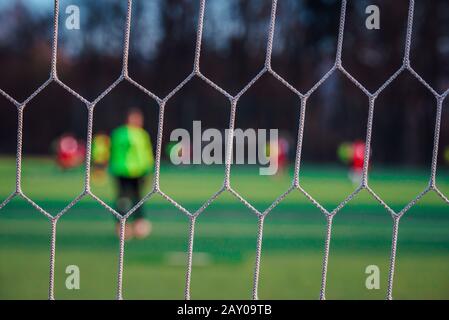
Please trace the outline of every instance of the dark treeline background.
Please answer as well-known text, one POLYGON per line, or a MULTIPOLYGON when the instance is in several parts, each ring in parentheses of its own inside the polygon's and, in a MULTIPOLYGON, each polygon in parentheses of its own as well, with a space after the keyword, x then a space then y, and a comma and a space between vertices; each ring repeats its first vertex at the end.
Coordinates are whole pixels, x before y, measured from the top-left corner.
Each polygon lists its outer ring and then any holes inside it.
MULTIPOLYGON (((60 79, 88 99, 93 100, 120 75, 126 8, 126 0, 63 0, 61 4, 59 25, 58 72, 60 79), (65 29, 66 7, 71 4, 79 5, 81 17, 81 30, 65 29)), ((129 70, 131 77, 162 98, 192 71, 199 1, 175 0, 134 0, 133 5, 129 70)), ((271 5, 270 0, 207 0, 200 68, 204 74, 232 94, 236 94, 263 67, 271 5)), ((309 90, 332 66, 335 56, 340 10, 340 0, 280 0, 278 5, 272 63, 274 70, 302 92, 309 90)), ((433 142, 436 108, 435 98, 415 79, 405 72, 384 91, 376 101, 373 137, 373 161, 386 164, 426 165, 430 161, 433 142)), ((401 66, 404 49, 408 1, 348 0, 342 64, 368 89, 374 91, 401 66), (365 26, 366 8, 370 3, 380 7, 381 30, 367 30, 365 26)), ((0 87, 21 102, 49 77, 52 28, 53 2, 49 0, 0 0, 0 87)), ((336 162, 336 150, 340 142, 365 138, 368 98, 338 71, 332 76, 310 97, 307 108, 303 155, 304 161, 336 162)), ((49 154, 52 140, 64 133, 70 132, 82 139, 86 133, 86 111, 84 105, 58 86, 52 84, 27 106, 25 113, 24 138, 24 151, 29 154, 49 154)), ((439 93, 449 89, 449 2, 444 0, 420 1, 416 2, 412 51, 412 65, 439 93)), ((290 138, 294 149, 299 117, 299 99, 269 75, 263 77, 241 99, 238 106, 237 128, 279 128, 282 134, 290 138)), ((227 128, 229 119, 229 102, 205 83, 195 79, 168 102, 165 117, 164 142, 168 141, 170 130, 179 127, 191 128, 192 120, 202 120, 204 127, 227 128)), ((158 111, 155 102, 131 85, 123 82, 96 106, 94 131, 109 131, 119 124, 128 107, 137 106, 146 112, 147 127, 154 140, 156 136, 158 111)), ((16 115, 14 106, 1 96, 0 101, 0 153, 11 154, 15 152, 16 134, 16 115)), ((449 146, 449 107, 447 102, 444 107, 440 144, 442 148, 449 146)))

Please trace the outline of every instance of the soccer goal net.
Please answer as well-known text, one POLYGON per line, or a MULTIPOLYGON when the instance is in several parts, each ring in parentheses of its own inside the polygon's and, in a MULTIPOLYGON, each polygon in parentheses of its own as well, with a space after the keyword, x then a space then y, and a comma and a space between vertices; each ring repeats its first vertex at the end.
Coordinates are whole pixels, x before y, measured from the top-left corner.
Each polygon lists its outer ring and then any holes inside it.
POLYGON ((272 0, 270 19, 266 43, 265 63, 261 70, 237 94, 233 95, 203 74, 201 68, 201 52, 204 18, 207 0, 199 0, 199 10, 196 33, 194 59, 191 73, 165 96, 159 96, 132 78, 128 72, 128 62, 133 1, 128 0, 124 35, 121 74, 113 83, 93 100, 87 99, 60 79, 57 72, 58 50, 58 30, 60 18, 60 0, 54 0, 54 9, 50 77, 42 85, 23 101, 18 101, 10 94, 0 89, 0 94, 17 107, 17 141, 15 189, 0 205, 0 211, 14 198, 22 198, 48 219, 51 226, 48 299, 55 299, 54 293, 58 222, 70 209, 84 198, 90 197, 100 204, 120 221, 116 299, 123 299, 123 276, 126 271, 125 254, 125 226, 129 217, 155 195, 160 195, 174 207, 189 218, 189 230, 185 279, 185 299, 190 299, 191 289, 192 260, 195 249, 194 245, 196 220, 215 200, 225 193, 230 194, 243 204, 258 217, 258 224, 253 277, 252 298, 258 300, 259 274, 263 265, 261 257, 263 245, 264 221, 267 215, 282 202, 291 192, 300 192, 316 207, 322 212, 327 222, 322 264, 320 299, 326 299, 326 280, 334 216, 363 190, 367 192, 390 213, 393 222, 387 293, 387 299, 392 299, 393 292, 398 236, 401 218, 406 213, 424 196, 430 192, 436 193, 443 201, 449 204, 448 200, 439 189, 436 182, 437 161, 443 103, 449 92, 440 93, 424 80, 414 69, 410 59, 415 1, 409 0, 408 16, 405 35, 405 44, 402 65, 375 91, 368 90, 358 79, 345 69, 342 59, 342 54, 347 6, 347 0, 342 0, 337 38, 337 44, 334 63, 321 79, 306 92, 301 92, 280 75, 272 66, 273 39, 275 32, 278 0, 272 0), (222 187, 195 211, 188 210, 165 193, 160 187, 161 149, 164 125, 165 106, 182 88, 194 78, 201 80, 228 99, 231 111, 227 133, 228 137, 225 158, 225 168, 222 187), (394 210, 371 188, 368 178, 373 122, 373 118, 376 108, 376 99, 401 73, 409 73, 419 81, 435 98, 437 108, 431 166, 430 180, 426 188, 400 211, 394 210), (282 85, 299 98, 301 102, 295 153, 294 174, 292 185, 264 211, 258 210, 243 196, 236 191, 231 183, 231 170, 236 114, 240 98, 265 74, 270 74, 282 85), (304 189, 299 178, 305 121, 305 114, 309 97, 323 85, 325 81, 335 73, 339 73, 351 81, 368 98, 369 104, 362 175, 360 185, 332 211, 327 209, 304 189), (154 180, 152 190, 124 215, 108 204, 91 190, 91 161, 94 112, 95 106, 122 82, 128 82, 155 101, 159 107, 157 142, 155 149, 155 159, 154 180), (22 190, 22 148, 25 107, 51 83, 57 84, 86 105, 88 115, 84 183, 84 191, 80 194, 68 205, 55 215, 40 206, 22 190))

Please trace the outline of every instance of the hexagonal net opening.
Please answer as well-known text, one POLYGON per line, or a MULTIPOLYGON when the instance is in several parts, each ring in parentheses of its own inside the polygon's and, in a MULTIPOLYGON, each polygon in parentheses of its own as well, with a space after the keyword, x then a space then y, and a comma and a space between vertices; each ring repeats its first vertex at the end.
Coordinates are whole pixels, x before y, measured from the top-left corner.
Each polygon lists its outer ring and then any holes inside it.
POLYGON ((163 133, 161 143, 161 161, 160 184, 161 190, 192 213, 198 209, 223 186, 225 171, 224 165, 226 142, 231 106, 230 102, 217 91, 196 76, 183 87, 165 104, 164 113, 163 133))
POLYGON ((432 154, 434 146, 435 129, 437 109, 437 101, 430 91, 425 87, 409 73, 406 71, 398 76, 379 96, 376 101, 373 123, 373 135, 370 174, 370 185, 377 194, 391 207, 398 212, 425 190, 429 183, 431 172, 432 154), (402 193, 396 194, 393 190, 401 189, 402 193))
POLYGON ((369 100, 364 93, 360 90, 342 73, 335 71, 307 100, 305 115, 305 121, 302 145, 299 181, 301 187, 327 209, 331 211, 335 208, 360 186, 362 178, 369 108, 369 100))

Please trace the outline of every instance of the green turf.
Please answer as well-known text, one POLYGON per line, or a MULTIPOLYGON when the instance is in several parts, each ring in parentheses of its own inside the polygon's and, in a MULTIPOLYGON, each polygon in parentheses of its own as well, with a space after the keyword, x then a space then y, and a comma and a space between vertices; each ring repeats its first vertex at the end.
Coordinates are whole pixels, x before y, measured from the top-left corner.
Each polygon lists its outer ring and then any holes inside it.
MULTIPOLYGON (((270 299, 317 299, 320 288, 321 268, 325 230, 325 218, 300 192, 293 192, 267 218, 265 223, 259 297, 270 299)), ((257 219, 248 209, 229 194, 224 194, 197 219, 192 278, 192 299, 250 298, 256 241, 257 219)), ((363 192, 335 217, 329 261, 327 295, 328 299, 381 299, 385 297, 391 241, 391 220, 386 210, 367 194, 363 192), (365 267, 374 264, 380 267, 381 286, 379 290, 366 290, 365 285, 365 267)), ((118 241, 114 234, 113 216, 90 198, 85 198, 58 221, 55 291, 57 299, 114 299, 116 289, 118 241), (81 290, 68 290, 65 286, 65 267, 73 264, 79 266, 81 273, 81 290)), ((449 206, 434 194, 429 194, 401 220, 394 297, 400 299, 426 298, 449 299, 449 206)), ((185 261, 183 254, 187 248, 188 219, 158 195, 147 202, 146 209, 155 229, 152 236, 144 241, 132 240, 125 245, 124 296, 128 299, 151 299, 182 298, 184 289, 185 261)), ((46 298, 48 282, 49 221, 23 200, 15 199, 0 212, 0 299, 25 298, 46 298)), ((24 162, 23 191, 40 205, 54 213, 61 209, 83 189, 82 170, 60 173, 49 160, 29 159, 24 162)), ((188 209, 195 209, 221 186, 224 168, 174 168, 163 166, 161 174, 161 188, 188 209)), ((377 169, 370 180, 374 189, 393 207, 401 208, 426 186, 427 171, 377 169)), ((305 166, 301 178, 303 186, 327 208, 333 208, 354 189, 342 168, 305 166)), ((277 196, 287 189, 290 182, 288 175, 281 177, 259 177, 253 168, 237 168, 232 171, 232 182, 236 190, 262 210, 277 196)), ((5 198, 14 188, 14 161, 0 159, 0 197, 5 198)), ((94 180, 93 191, 112 204, 114 189, 112 180, 100 187, 94 180)), ((449 174, 441 170, 439 177, 440 188, 446 193, 449 189, 449 174)))

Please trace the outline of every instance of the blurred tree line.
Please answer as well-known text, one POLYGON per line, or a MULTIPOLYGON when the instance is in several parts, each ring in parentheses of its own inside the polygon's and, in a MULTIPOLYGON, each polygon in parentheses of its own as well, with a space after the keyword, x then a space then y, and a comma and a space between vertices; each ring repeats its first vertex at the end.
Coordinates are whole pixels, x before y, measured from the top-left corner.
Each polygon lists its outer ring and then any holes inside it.
MULTIPOLYGON (((58 56, 58 74, 63 81, 91 101, 110 85, 120 75, 126 8, 126 0, 111 1, 63 0, 61 4, 58 56), (65 29, 65 8, 71 4, 79 5, 81 14, 81 30, 65 29)), ((162 98, 192 71, 199 0, 135 0, 133 4, 129 70, 131 77, 162 98)), ((232 94, 236 94, 262 68, 264 63, 271 4, 270 0, 207 0, 201 57, 201 70, 205 75, 232 94)), ((278 5, 272 63, 274 70, 301 92, 306 92, 332 67, 335 57, 340 11, 340 0, 280 0, 278 5)), ((343 66, 370 91, 376 91, 402 64, 409 1, 361 0, 348 2, 343 51, 343 66), (372 3, 380 7, 380 30, 367 30, 365 26, 365 8, 372 3)), ((373 160, 379 163, 421 165, 429 164, 433 143, 436 108, 436 101, 426 88, 408 74, 403 74, 376 99, 373 138, 373 160)), ((52 0, 1 0, 0 7, 0 88, 21 102, 49 77, 53 7, 52 0)), ((368 98, 338 71, 326 81, 309 99, 306 112, 303 156, 306 161, 335 162, 337 146, 342 142, 365 138, 368 106, 368 98)), ((414 69, 439 92, 449 89, 449 2, 442 0, 429 1, 419 0, 416 4, 411 58, 414 69)), ((46 154, 53 139, 68 131, 82 138, 85 134, 86 110, 82 104, 61 88, 52 85, 30 103, 25 112, 24 151, 31 154, 46 154)), ((300 103, 285 87, 267 75, 241 98, 237 115, 237 126, 261 128, 278 128, 295 143, 300 103)), ((186 87, 168 104, 165 119, 166 128, 189 127, 192 120, 202 120, 224 130, 229 120, 229 103, 206 84, 196 83, 186 87)), ((99 103, 94 126, 96 131, 109 131, 119 124, 128 107, 138 105, 144 109, 149 119, 147 126, 154 140, 157 127, 157 105, 131 85, 124 84, 99 103)), ((0 101, 0 153, 15 153, 16 133, 16 114, 13 106, 1 96, 0 101)), ((447 102, 444 107, 440 145, 449 146, 449 115, 447 102)), ((166 130, 163 137, 166 142, 170 132, 166 130)))

